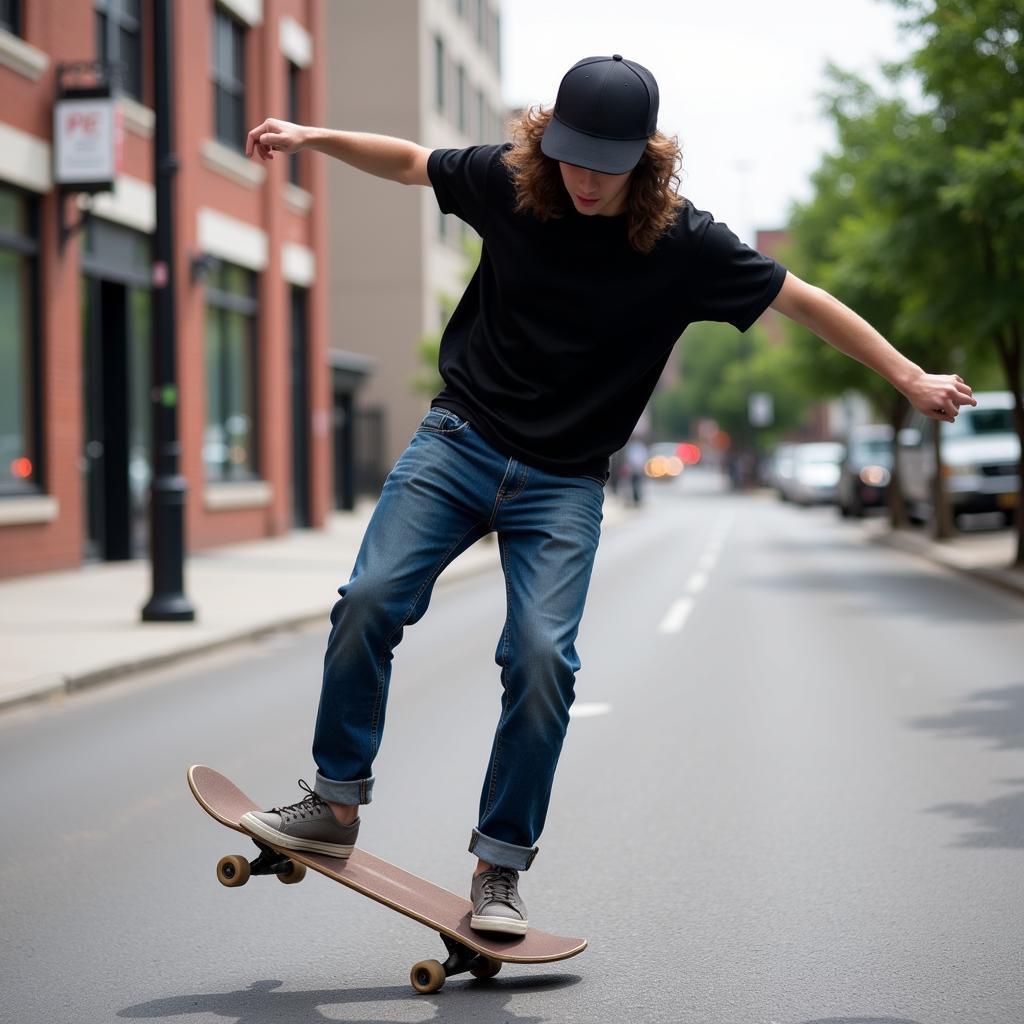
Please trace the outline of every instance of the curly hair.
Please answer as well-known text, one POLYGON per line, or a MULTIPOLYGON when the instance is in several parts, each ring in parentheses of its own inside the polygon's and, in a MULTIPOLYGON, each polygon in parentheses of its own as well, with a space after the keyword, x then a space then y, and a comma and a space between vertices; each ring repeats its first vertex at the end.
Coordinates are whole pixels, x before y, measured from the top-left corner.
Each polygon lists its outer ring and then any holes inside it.
MULTIPOLYGON (((642 253, 650 252, 658 240, 674 223, 678 210, 685 201, 678 192, 682 159, 677 139, 655 131, 632 174, 627 201, 628 235, 630 246, 642 253)), ((503 154, 503 159, 512 176, 517 198, 516 210, 531 212, 542 221, 563 216, 571 206, 557 162, 542 153, 540 143, 543 134, 554 112, 538 106, 528 108, 509 125, 512 147, 503 154)))

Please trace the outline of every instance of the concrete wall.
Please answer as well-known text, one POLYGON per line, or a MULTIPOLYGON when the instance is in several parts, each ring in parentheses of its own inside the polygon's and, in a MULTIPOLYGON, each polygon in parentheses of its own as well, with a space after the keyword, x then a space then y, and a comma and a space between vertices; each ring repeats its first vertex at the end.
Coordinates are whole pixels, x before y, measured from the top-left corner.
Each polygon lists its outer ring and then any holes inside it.
MULTIPOLYGON (((427 404, 427 398, 413 391, 412 380, 423 372, 415 350, 423 334, 439 329, 441 292, 459 296, 464 265, 459 226, 449 217, 447 241, 440 238, 439 213, 432 190, 386 183, 330 160, 332 345, 375 358, 375 373, 360 395, 360 404, 384 406, 388 418, 387 459, 392 462, 405 447, 427 404)), ((332 58, 327 75, 329 127, 394 135, 431 148, 466 146, 478 141, 499 141, 499 119, 489 118, 482 140, 476 133, 478 123, 472 99, 480 89, 493 113, 504 112, 496 63, 477 39, 473 23, 457 14, 452 0, 377 0, 373 3, 328 4, 328 38, 332 58), (447 85, 450 109, 439 113, 435 103, 434 36, 442 37, 449 63, 447 85), (470 93, 470 121, 463 133, 457 129, 454 108, 454 66, 463 64, 470 93)), ((497 10, 492 0, 486 11, 497 10)))

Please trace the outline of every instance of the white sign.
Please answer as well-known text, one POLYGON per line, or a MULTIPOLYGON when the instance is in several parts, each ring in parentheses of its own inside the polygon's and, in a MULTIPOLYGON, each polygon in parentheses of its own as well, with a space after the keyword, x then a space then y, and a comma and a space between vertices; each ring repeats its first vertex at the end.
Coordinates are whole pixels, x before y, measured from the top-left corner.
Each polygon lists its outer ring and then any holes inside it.
POLYGON ((748 398, 748 418, 751 425, 757 427, 767 427, 773 423, 774 415, 773 399, 771 393, 761 392, 752 392, 748 398))
POLYGON ((54 175, 56 185, 112 186, 119 169, 122 144, 122 129, 120 113, 114 98, 97 98, 63 99, 56 101, 54 109, 54 175))

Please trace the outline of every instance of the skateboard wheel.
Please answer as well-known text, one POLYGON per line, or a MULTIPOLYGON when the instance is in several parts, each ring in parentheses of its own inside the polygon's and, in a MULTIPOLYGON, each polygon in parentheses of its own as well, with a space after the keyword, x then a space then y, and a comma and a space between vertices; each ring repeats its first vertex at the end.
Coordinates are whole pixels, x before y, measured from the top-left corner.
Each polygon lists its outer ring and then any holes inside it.
POLYGON ((502 961, 480 955, 470 968, 470 972, 476 979, 485 980, 492 978, 498 974, 502 967, 502 961))
POLYGON ((437 991, 444 985, 446 978, 443 966, 436 960, 425 960, 414 965, 410 973, 410 980, 415 990, 423 994, 429 994, 437 991))
POLYGON ((237 887, 246 884, 250 876, 250 866, 248 861, 245 857, 236 855, 222 857, 217 866, 217 880, 226 887, 237 887))
POLYGON ((298 862, 291 861, 287 870, 277 874, 278 880, 285 884, 295 884, 302 881, 306 874, 306 867, 298 862))

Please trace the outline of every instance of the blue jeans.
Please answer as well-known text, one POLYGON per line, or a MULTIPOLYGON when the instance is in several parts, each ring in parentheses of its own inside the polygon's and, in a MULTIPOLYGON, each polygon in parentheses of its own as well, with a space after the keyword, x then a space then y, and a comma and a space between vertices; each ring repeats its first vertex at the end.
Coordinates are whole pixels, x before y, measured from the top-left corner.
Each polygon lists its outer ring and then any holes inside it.
POLYGON ((503 690, 501 710, 480 800, 479 818, 469 849, 486 862, 522 870, 531 864, 545 819, 555 770, 569 719, 579 661, 575 644, 599 539, 604 485, 592 477, 558 477, 497 453, 462 417, 436 406, 428 412, 386 481, 364 537, 350 578, 333 609, 313 751, 318 770, 315 791, 324 799, 345 804, 370 803, 373 785, 372 766, 383 731, 393 653, 406 627, 423 617, 438 575, 456 557, 484 535, 496 530, 507 595, 507 617, 495 652, 503 690))

